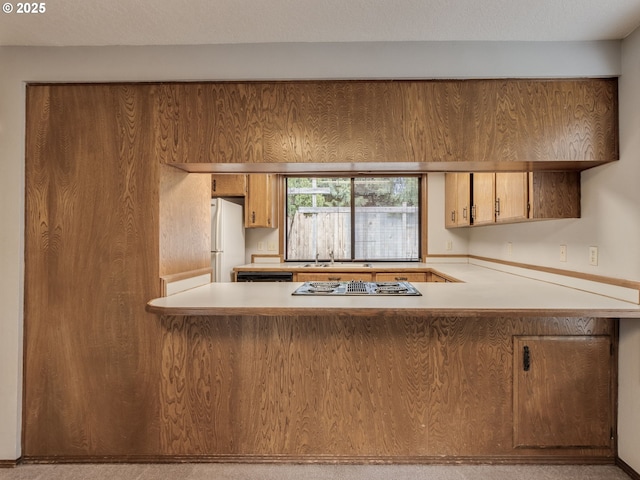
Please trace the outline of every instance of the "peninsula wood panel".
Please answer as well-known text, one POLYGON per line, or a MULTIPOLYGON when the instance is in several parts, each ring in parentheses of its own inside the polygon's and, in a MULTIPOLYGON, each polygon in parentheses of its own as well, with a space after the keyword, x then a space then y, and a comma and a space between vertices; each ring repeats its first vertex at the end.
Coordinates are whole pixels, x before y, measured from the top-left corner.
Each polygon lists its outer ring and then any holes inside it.
MULTIPOLYGON (((598 461, 614 458, 612 447, 563 449, 513 448, 513 339, 515 335, 602 336, 612 339, 616 328, 613 320, 586 318, 439 318, 397 315, 391 316, 352 317, 347 315, 290 317, 163 317, 161 400, 163 405, 161 434, 163 454, 174 457, 200 455, 212 458, 281 458, 306 460, 339 459, 368 461, 378 459, 424 462, 457 458, 518 458, 528 461, 576 458, 598 461)), ((613 401, 600 406, 610 414, 615 407, 613 401)), ((612 358, 599 359, 609 367, 612 358)))
POLYGON ((560 162, 566 168, 567 162, 610 161, 619 159, 617 79, 564 79, 560 80, 488 80, 237 82, 163 85, 163 98, 159 100, 167 136, 161 148, 163 161, 178 164, 183 168, 204 171, 206 163, 244 164, 261 163, 297 164, 360 163, 378 164, 393 163, 473 162, 475 171, 485 162, 494 171, 496 163, 511 162, 521 170, 529 162, 560 162))
POLYGON ((428 346, 426 319, 408 318, 387 322, 380 318, 362 319, 341 317, 215 317, 163 317, 163 374, 161 388, 163 411, 162 446, 167 455, 207 454, 211 455, 312 456, 332 455, 383 456, 427 453, 428 374, 425 354, 428 346))

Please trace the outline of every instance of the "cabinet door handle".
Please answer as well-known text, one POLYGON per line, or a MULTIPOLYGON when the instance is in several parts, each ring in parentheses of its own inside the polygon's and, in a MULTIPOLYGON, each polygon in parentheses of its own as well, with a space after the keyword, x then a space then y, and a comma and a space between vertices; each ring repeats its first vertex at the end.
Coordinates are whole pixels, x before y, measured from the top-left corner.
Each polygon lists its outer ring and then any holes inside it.
POLYGON ((468 214, 468 209, 469 208, 465 207, 463 209, 463 219, 465 219, 466 221, 468 214))
POLYGON ((213 179, 213 191, 216 192, 217 190, 217 188, 216 179, 213 179))
POLYGON ((495 204, 495 210, 496 216, 499 216, 500 214, 500 198, 497 198, 495 204))
POLYGON ((395 280, 398 281, 407 281, 408 279, 408 277, 395 277, 395 280))
POLYGON ((528 346, 524 346, 523 349, 523 370, 525 371, 529 371, 530 369, 531 358, 530 357, 530 350, 528 346))
POLYGON ((341 277, 328 277, 328 280, 331 281, 340 281, 341 277))
POLYGON ((471 209, 471 216, 472 220, 475 220, 476 216, 476 205, 473 205, 471 209))
POLYGON ((251 223, 255 223, 256 221, 256 215, 255 211, 252 211, 251 218, 251 223))
POLYGON ((451 221, 454 222, 455 222, 455 210, 452 210, 451 213, 451 221))

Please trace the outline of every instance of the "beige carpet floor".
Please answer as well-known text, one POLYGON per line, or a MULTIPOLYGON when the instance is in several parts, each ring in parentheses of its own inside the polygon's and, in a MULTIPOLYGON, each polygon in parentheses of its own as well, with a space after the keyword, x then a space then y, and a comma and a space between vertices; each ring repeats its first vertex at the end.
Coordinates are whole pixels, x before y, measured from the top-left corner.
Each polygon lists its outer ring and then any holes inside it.
POLYGON ((10 469, 0 469, 0 480, 83 480, 92 479, 137 480, 245 480, 253 479, 268 480, 520 480, 630 480, 622 470, 614 466, 557 466, 553 465, 535 466, 498 466, 476 465, 454 466, 378 465, 285 465, 241 464, 135 464, 131 465, 109 464, 86 465, 82 464, 68 465, 23 465, 10 469))

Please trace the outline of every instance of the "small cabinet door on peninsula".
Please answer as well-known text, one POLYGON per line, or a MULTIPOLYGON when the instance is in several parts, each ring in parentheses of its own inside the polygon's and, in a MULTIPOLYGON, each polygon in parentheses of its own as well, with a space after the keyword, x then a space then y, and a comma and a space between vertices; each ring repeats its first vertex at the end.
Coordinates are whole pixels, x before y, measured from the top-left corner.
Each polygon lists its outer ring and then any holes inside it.
POLYGON ((514 448, 566 448, 570 447, 597 448, 607 448, 611 446, 613 437, 612 386, 614 364, 612 340, 610 336, 518 336, 514 337, 513 377, 514 387, 514 448))

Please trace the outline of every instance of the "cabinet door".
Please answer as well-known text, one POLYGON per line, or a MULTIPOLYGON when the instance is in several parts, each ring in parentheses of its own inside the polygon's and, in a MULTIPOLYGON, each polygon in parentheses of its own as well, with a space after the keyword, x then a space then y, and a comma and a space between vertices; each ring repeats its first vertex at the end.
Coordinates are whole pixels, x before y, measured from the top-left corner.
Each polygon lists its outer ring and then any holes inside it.
POLYGON ((445 227, 448 228, 466 226, 470 225, 470 173, 445 173, 445 227))
POLYGON ((234 196, 245 196, 247 189, 247 180, 246 175, 216 175, 212 175, 211 194, 212 197, 234 196))
POLYGON ((275 176, 271 174, 249 174, 247 194, 245 201, 245 227, 250 228, 256 227, 275 228, 277 224, 277 220, 275 217, 275 205, 276 201, 275 194, 275 176))
POLYGON ((472 190, 473 194, 472 205, 472 221, 473 225, 477 225, 490 224, 495 222, 495 173, 472 173, 472 190))
POLYGON ((422 272, 408 272, 390 273, 387 272, 383 273, 375 273, 375 281, 388 281, 392 282, 397 281, 422 282, 426 282, 426 273, 422 272))
POLYGON ((611 338, 607 336, 523 336, 514 338, 514 448, 574 447, 610 447, 612 442, 612 369, 611 338))
POLYGON ((495 201, 496 217, 496 222, 510 222, 526 220, 528 217, 528 176, 526 172, 520 172, 510 173, 499 172, 495 174, 495 183, 496 197, 495 201))
POLYGON ((445 228, 451 228, 457 226, 456 217, 457 191, 457 173, 445 173, 445 228))

